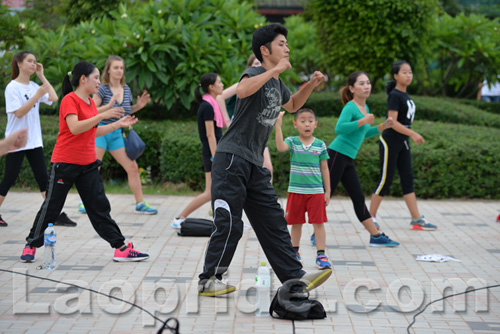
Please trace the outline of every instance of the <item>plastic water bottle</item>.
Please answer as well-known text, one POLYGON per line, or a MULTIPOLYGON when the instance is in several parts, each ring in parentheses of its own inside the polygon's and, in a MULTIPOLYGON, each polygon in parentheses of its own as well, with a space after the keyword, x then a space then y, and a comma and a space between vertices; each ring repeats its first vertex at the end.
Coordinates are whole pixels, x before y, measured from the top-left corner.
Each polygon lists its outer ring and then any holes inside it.
POLYGON ((256 282, 257 297, 255 307, 257 316, 269 316, 270 300, 271 280, 270 271, 265 262, 262 262, 257 271, 256 282))
POLYGON ((49 223, 47 227, 44 232, 44 257, 43 259, 44 269, 54 270, 56 265, 55 250, 57 235, 52 223, 49 223))

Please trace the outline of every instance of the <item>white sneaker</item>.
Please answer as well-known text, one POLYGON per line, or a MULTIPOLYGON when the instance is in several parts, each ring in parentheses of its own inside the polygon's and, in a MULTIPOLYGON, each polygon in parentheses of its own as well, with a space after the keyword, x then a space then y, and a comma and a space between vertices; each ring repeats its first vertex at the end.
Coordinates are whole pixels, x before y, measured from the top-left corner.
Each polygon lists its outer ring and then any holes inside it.
POLYGON ((173 228, 180 229, 181 227, 181 225, 185 220, 187 218, 181 217, 177 218, 174 218, 174 219, 171 225, 173 228))
POLYGON ((236 287, 225 283, 213 277, 208 280, 203 284, 198 284, 198 294, 202 296, 208 296, 213 297, 221 295, 228 294, 235 291, 236 287))

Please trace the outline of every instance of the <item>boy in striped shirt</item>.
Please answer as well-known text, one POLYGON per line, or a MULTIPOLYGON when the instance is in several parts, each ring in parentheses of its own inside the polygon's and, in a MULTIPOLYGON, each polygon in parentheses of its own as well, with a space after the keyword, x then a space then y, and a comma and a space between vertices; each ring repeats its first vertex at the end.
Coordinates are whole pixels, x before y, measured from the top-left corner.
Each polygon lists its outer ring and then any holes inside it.
POLYGON ((294 127, 299 131, 299 136, 288 137, 284 141, 281 126, 284 112, 280 112, 276 125, 276 143, 278 151, 283 152, 289 150, 291 164, 287 203, 285 215, 288 225, 291 225, 291 241, 299 261, 301 260, 299 248, 303 225, 306 221, 305 215, 307 211, 309 223, 313 225, 316 239, 317 255, 316 264, 319 269, 332 268, 325 253, 326 232, 323 224, 328 221, 326 213, 326 208, 330 200, 330 180, 327 162, 329 157, 325 143, 312 135, 317 125, 317 119, 314 111, 308 107, 303 107, 294 114, 294 127))

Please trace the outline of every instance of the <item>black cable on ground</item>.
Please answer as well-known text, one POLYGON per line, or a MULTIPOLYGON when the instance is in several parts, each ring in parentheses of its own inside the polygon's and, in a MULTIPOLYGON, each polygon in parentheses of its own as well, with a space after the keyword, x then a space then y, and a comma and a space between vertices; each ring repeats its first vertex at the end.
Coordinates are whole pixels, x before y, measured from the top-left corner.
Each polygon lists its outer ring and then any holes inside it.
POLYGON ((441 301, 451 297, 457 296, 480 290, 487 289, 495 288, 496 287, 500 287, 500 284, 496 284, 498 285, 493 285, 475 289, 468 290, 463 292, 450 295, 437 299, 426 304, 423 309, 414 315, 412 321, 407 328, 407 333, 410 334, 410 328, 414 325, 416 321, 416 317, 424 312, 428 306, 439 301, 441 301))
POLYGON ((124 302, 146 313, 156 320, 163 324, 157 334, 163 333, 163 330, 166 329, 170 330, 173 334, 179 334, 179 323, 177 319, 173 317, 169 318, 164 321, 157 317, 152 313, 146 309, 138 305, 114 296, 110 295, 88 288, 80 286, 75 284, 44 277, 29 274, 0 268, 0 271, 15 274, 21 275, 42 280, 50 281, 56 283, 60 283, 77 288, 85 290, 108 297, 114 299, 118 301, 124 302), (169 326, 167 322, 174 322, 174 327, 169 326))

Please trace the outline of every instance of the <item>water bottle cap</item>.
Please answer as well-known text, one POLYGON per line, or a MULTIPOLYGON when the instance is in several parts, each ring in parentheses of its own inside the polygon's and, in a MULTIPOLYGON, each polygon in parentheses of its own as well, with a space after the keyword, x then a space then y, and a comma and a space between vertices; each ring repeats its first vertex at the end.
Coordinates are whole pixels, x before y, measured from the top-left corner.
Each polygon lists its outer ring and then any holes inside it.
POLYGON ((266 266, 268 264, 264 261, 263 260, 260 264, 263 266, 266 266))
POLYGON ((48 226, 51 227, 53 226, 53 223, 48 223, 48 226))

